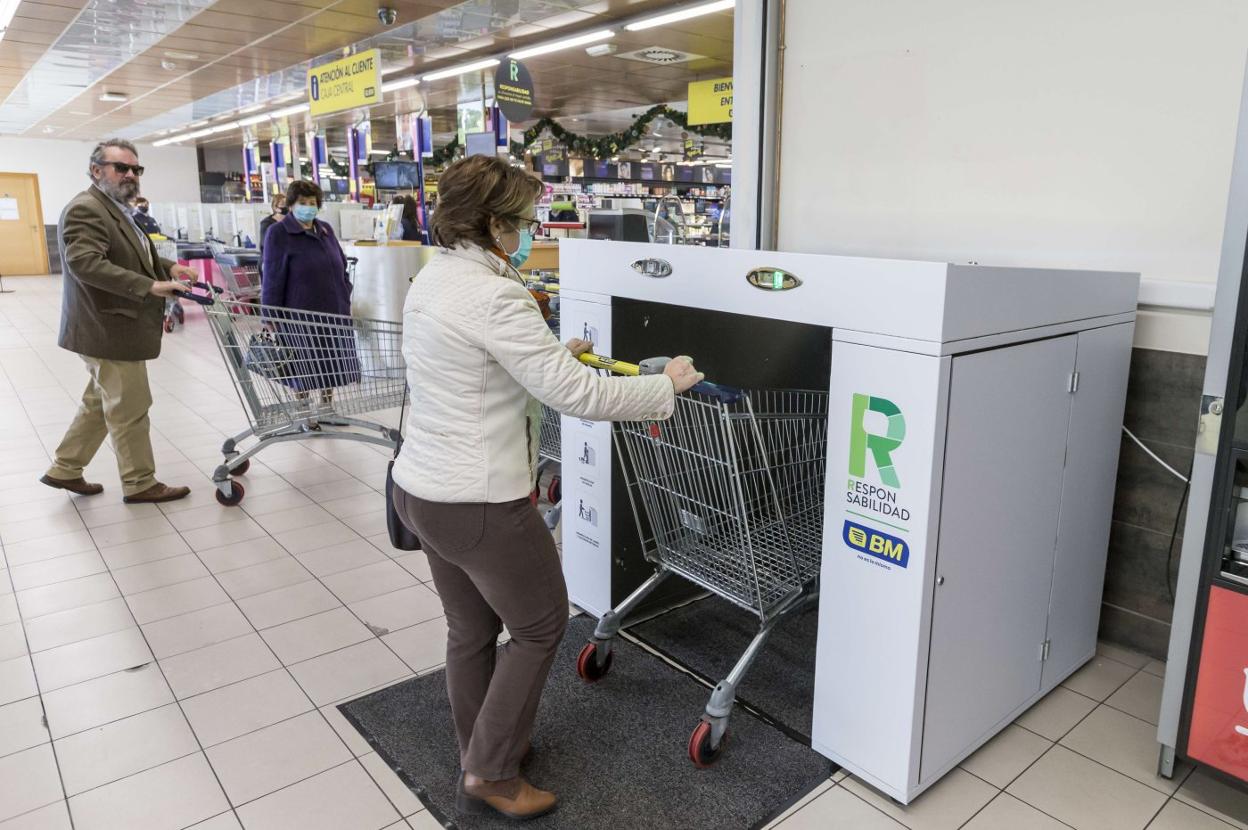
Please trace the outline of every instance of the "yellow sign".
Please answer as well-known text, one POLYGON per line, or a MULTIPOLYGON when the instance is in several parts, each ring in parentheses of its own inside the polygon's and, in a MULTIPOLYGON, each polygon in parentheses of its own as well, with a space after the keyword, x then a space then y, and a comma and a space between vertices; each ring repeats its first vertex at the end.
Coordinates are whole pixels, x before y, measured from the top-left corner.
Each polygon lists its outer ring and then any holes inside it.
POLYGON ((314 117, 326 114, 380 103, 382 99, 380 60, 379 50, 373 49, 308 69, 307 77, 307 91, 310 114, 314 117))
POLYGON ((689 82, 688 87, 688 124, 697 125, 728 122, 732 120, 733 90, 733 78, 727 77, 707 81, 689 82))

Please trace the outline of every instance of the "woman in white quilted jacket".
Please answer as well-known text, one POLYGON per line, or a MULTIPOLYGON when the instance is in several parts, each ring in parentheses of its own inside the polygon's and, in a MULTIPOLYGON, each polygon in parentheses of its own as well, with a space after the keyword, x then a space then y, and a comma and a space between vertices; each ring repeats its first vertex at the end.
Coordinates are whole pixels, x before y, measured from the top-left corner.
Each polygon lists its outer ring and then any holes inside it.
POLYGON ((544 187, 537 178, 495 157, 473 156, 453 164, 438 181, 438 208, 431 223, 435 241, 444 248, 415 276, 404 307, 403 346, 412 401, 403 446, 394 470, 396 509, 420 539, 448 620, 447 683, 461 755, 462 772, 457 808, 465 812, 497 812, 514 819, 532 818, 555 808, 557 797, 520 777, 519 766, 527 751, 540 695, 568 620, 568 597, 554 540, 528 497, 534 488, 541 403, 575 417, 598 420, 657 420, 671 417, 675 397, 702 379, 688 358, 676 358, 661 375, 631 378, 602 378, 575 359, 592 345, 575 339, 564 347, 551 332, 516 269, 527 257, 535 227, 534 206, 544 187), (505 624, 512 638, 496 653, 496 640, 505 624))

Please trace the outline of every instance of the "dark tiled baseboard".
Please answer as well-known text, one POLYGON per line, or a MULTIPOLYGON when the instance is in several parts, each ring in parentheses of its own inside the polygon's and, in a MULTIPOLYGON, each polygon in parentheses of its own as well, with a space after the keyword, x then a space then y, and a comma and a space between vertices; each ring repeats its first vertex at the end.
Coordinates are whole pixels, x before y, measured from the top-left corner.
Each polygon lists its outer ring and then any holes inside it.
POLYGON ((1169 623, 1139 614, 1104 602, 1101 611, 1099 638, 1134 650, 1159 660, 1165 660, 1168 650, 1171 627, 1169 623))

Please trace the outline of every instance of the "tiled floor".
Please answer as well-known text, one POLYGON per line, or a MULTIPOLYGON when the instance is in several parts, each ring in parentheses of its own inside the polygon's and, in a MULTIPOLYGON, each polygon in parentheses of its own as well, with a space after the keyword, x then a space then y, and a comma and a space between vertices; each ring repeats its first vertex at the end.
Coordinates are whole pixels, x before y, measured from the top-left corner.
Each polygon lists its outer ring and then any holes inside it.
MULTIPOLYGON (((217 506, 209 482, 224 433, 238 430, 244 418, 201 316, 188 309, 188 326, 165 338, 164 355, 149 366, 154 390, 153 429, 162 480, 193 485, 192 497, 163 507, 121 505, 113 458, 106 446, 89 472, 109 489, 100 497, 77 499, 35 484, 75 407, 85 376, 78 358, 55 348, 60 282, 53 278, 5 279, 17 292, 0 298, 0 830, 68 828, 374 830, 439 826, 335 710, 335 703, 439 666, 444 658, 445 626, 423 557, 390 549, 382 516, 385 452, 357 443, 281 444, 254 458, 241 508, 217 506)), ((1186 768, 1172 781, 1156 778, 1154 731, 1161 665, 1110 647, 1098 658, 907 808, 900 808, 853 779, 838 774, 775 825, 787 830, 807 828, 1011 828, 1199 830, 1248 826, 1248 797, 1186 768)), ((626 817, 614 816, 602 827, 629 828, 626 817)))

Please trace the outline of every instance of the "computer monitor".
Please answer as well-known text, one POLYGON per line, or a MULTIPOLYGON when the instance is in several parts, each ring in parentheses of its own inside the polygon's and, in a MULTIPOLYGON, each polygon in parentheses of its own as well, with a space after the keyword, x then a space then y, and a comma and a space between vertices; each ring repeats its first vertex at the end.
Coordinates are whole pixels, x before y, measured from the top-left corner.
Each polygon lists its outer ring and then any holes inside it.
POLYGON ((470 133, 466 134, 466 155, 471 156, 476 155, 493 156, 497 155, 497 138, 495 132, 470 133))

